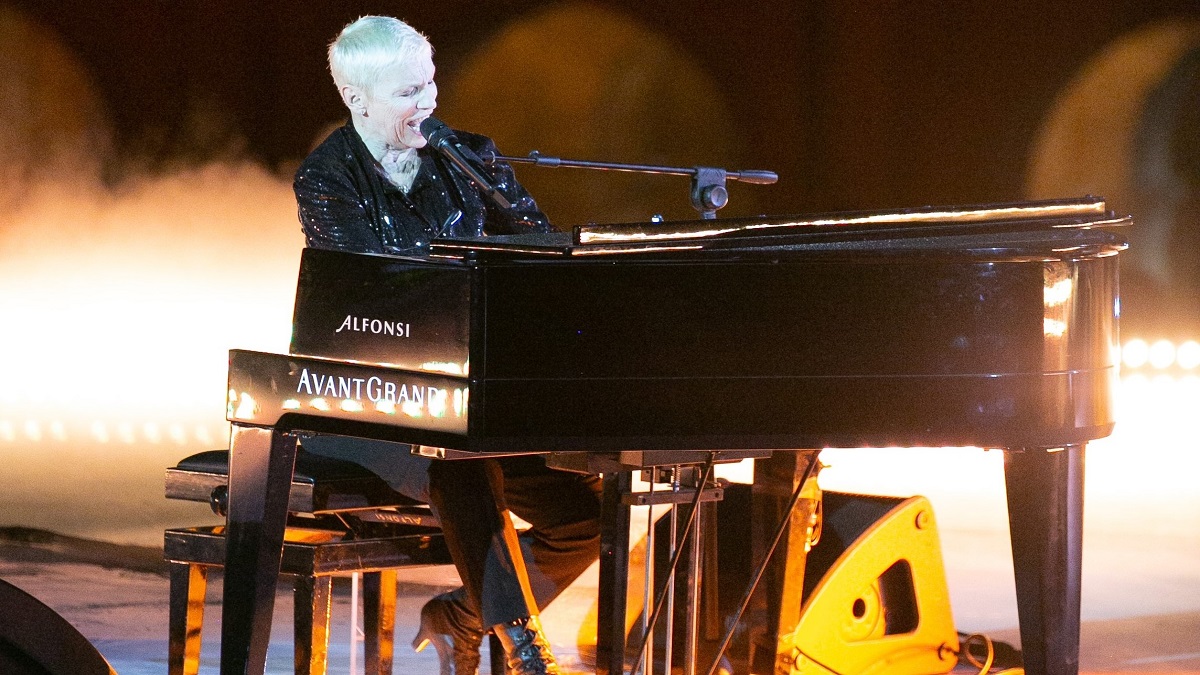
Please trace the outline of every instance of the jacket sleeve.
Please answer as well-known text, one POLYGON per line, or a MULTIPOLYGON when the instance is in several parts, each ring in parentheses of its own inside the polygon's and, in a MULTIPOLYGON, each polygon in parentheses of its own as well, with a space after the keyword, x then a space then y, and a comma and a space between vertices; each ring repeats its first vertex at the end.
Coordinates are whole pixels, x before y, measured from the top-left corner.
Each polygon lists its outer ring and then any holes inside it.
POLYGON ((370 226, 371 216, 349 172, 323 163, 306 161, 295 176, 293 186, 298 205, 299 217, 309 247, 378 253, 386 252, 378 235, 370 226))
MULTIPOLYGON (((532 196, 517 180, 511 167, 506 161, 483 165, 493 183, 506 197, 513 206, 509 209, 502 209, 485 197, 484 202, 487 213, 484 226, 485 234, 518 234, 532 232, 549 232, 555 229, 550 223, 548 217, 540 210, 532 196)), ((468 144, 477 155, 499 154, 494 143, 490 138, 474 134, 463 134, 468 136, 468 144)))

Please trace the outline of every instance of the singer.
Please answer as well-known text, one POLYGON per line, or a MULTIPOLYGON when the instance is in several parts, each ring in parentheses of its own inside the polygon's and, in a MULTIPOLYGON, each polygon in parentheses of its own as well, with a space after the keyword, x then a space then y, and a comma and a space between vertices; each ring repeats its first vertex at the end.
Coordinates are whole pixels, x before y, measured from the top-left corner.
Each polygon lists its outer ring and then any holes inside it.
MULTIPOLYGON (((475 155, 496 151, 493 142, 485 136, 449 129, 432 117, 437 97, 431 46, 426 37, 398 19, 368 15, 345 27, 328 49, 329 66, 338 92, 349 113, 349 121, 330 135, 302 163, 293 183, 307 246, 359 252, 425 256, 432 238, 550 231, 549 221, 506 164, 477 165, 475 155)), ((560 672, 538 620, 539 609, 551 601, 599 556, 600 479, 547 468, 539 456, 434 462, 397 453, 395 447, 356 439, 318 437, 302 441, 306 450, 361 462, 408 496, 428 499, 442 522, 445 538, 465 587, 434 597, 422 609, 415 649, 431 642, 438 651, 442 675, 476 675, 484 631, 493 630, 503 643, 510 672, 520 675, 560 672), (508 514, 509 508, 533 527, 517 537, 508 514)))

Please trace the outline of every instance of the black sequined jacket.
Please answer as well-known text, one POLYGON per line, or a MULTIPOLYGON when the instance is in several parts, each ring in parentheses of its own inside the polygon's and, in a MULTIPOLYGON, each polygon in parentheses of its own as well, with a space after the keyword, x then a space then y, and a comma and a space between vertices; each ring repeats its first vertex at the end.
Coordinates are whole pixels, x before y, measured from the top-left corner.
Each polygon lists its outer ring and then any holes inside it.
MULTIPOLYGON (((421 166, 407 195, 388 180, 381 165, 374 159, 350 122, 334 131, 304 161, 296 173, 293 186, 308 247, 403 255, 427 255, 430 241, 436 237, 459 237, 551 231, 552 227, 527 191, 517 182, 510 167, 504 162, 480 167, 514 206, 503 210, 490 201, 451 163, 430 147, 420 148, 421 166)), ((456 130, 458 138, 478 155, 496 150, 493 142, 488 137, 456 130)))

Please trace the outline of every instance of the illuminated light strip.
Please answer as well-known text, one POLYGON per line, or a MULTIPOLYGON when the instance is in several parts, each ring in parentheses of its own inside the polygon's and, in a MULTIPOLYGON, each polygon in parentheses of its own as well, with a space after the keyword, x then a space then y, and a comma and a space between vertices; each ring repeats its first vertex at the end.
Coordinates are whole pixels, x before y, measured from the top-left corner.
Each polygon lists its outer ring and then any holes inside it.
POLYGON ((210 445, 214 443, 214 440, 207 426, 199 425, 194 428, 194 436, 199 443, 206 445, 210 445))
POLYGON ((1164 370, 1175 367, 1190 371, 1200 368, 1200 343, 1194 340, 1188 340, 1176 345, 1169 340, 1161 339, 1151 344, 1143 339, 1133 339, 1124 344, 1120 350, 1120 361, 1126 368, 1137 369, 1147 367, 1159 370, 1164 370))
MULTIPOLYGON (((86 434, 91 442, 108 443, 114 440, 113 435, 119 436, 121 441, 128 443, 145 442, 157 444, 168 438, 181 446, 187 445, 187 434, 180 424, 171 425, 165 437, 159 424, 154 422, 147 422, 142 425, 142 434, 138 435, 134 424, 126 422, 116 424, 114 430, 110 431, 107 425, 95 419, 88 427, 86 434)), ((50 441, 63 443, 72 440, 72 433, 61 419, 55 419, 45 423, 32 419, 25 420, 24 424, 15 424, 9 419, 0 420, 0 441, 13 443, 19 440, 35 442, 50 441)))
POLYGON ((1164 340, 1159 340, 1149 347, 1148 360, 1151 366, 1158 369, 1164 369, 1171 366, 1175 361, 1175 346, 1170 341, 1164 340))
POLYGON ((42 440, 42 432, 40 424, 35 420, 27 420, 24 425, 25 436, 30 440, 36 442, 42 440))
MULTIPOLYGON (((68 442, 82 434, 84 441, 105 444, 118 440, 128 444, 144 442, 158 444, 168 440, 180 446, 189 444, 188 432, 181 424, 171 424, 164 430, 159 422, 149 421, 140 425, 130 422, 113 423, 111 427, 103 421, 95 420, 74 434, 68 424, 60 420, 42 421, 30 419, 20 423, 4 418, 0 423, 0 442, 15 442, 19 441, 38 442, 48 441, 57 442, 68 442)), ((195 432, 195 439, 205 444, 211 444, 213 436, 207 427, 197 426, 195 432)))
POLYGON ((111 439, 111 437, 106 426, 101 421, 94 421, 91 426, 91 431, 94 438, 101 443, 108 443, 111 439))
POLYGON ((621 254, 633 252, 639 253, 652 252, 683 251, 700 250, 702 247, 698 245, 657 245, 657 246, 633 249, 614 247, 609 248, 599 247, 592 247, 585 249, 575 249, 571 254, 577 256, 594 255, 621 254))
POLYGON ((610 225, 580 226, 577 238, 581 244, 647 241, 710 237, 742 231, 751 231, 760 229, 882 224, 892 224, 918 222, 977 222, 1008 219, 1018 217, 1027 218, 1069 216, 1103 215, 1107 209, 1104 201, 1093 201, 1045 204, 1039 205, 1030 204, 978 209, 936 209, 879 213, 855 216, 851 215, 829 218, 805 219, 787 222, 754 223, 696 230, 694 226, 669 231, 666 226, 647 230, 644 225, 630 226, 614 226, 610 225))
POLYGON ((132 424, 128 422, 121 422, 117 424, 116 433, 119 440, 127 444, 133 444, 136 440, 132 424))
POLYGON ((1179 366, 1186 370, 1193 370, 1200 366, 1200 343, 1194 340, 1188 340, 1179 345, 1176 351, 1176 360, 1179 366))
POLYGON ((1144 365, 1148 361, 1149 351, 1149 346, 1144 340, 1136 339, 1128 342, 1123 345, 1121 351, 1121 359, 1123 364, 1131 368, 1139 368, 1144 365))

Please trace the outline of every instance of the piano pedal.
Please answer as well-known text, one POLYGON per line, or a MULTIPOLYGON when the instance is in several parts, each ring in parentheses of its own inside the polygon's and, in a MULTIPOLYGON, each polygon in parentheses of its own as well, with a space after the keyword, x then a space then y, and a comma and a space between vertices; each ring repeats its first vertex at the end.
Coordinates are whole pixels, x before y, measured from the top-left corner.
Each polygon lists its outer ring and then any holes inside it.
POLYGON ((957 664, 960 645, 953 621, 939 540, 931 505, 925 497, 887 498, 824 492, 823 536, 808 556, 803 607, 794 633, 780 636, 780 655, 793 675, 886 673, 890 675, 925 675, 950 672, 957 664))

